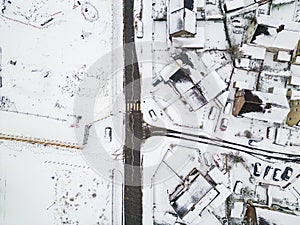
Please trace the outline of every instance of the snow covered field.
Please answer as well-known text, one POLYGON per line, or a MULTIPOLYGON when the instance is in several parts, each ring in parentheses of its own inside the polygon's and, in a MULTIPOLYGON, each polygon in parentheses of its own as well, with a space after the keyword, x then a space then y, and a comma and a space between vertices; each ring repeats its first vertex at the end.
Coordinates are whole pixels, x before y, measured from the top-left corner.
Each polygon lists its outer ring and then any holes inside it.
MULTIPOLYGON (((122 76, 119 72, 122 65, 113 66, 113 57, 111 52, 122 45, 122 5, 108 0, 75 1, 71 0, 63 1, 34 0, 21 2, 7 1, 1 2, 0 25, 0 46, 2 50, 2 87, 0 91, 1 96, 5 96, 1 104, 0 119, 0 133, 14 136, 74 144, 79 146, 83 145, 83 135, 87 124, 97 124, 98 133, 97 138, 103 138, 105 126, 112 126, 114 120, 112 116, 116 111, 112 96, 122 94, 122 76), (94 86, 83 86, 92 82, 94 86), (105 123, 100 122, 105 119, 105 123)), ((40 145, 5 141, 0 141, 0 225, 80 224, 89 225, 121 224, 122 189, 119 182, 121 175, 113 173, 114 166, 107 164, 105 174, 99 174, 82 152, 40 145)), ((114 141, 109 147, 105 141, 101 147, 102 151, 111 153, 120 148, 119 143, 114 141)), ((122 135, 122 122, 120 127, 116 127, 117 136, 122 135)))

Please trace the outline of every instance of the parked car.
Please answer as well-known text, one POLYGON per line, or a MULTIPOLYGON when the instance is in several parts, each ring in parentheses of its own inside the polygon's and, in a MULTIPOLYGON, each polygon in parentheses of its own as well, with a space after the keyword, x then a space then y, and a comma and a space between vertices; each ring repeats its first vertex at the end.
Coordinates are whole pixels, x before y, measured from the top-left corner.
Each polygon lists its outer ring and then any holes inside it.
POLYGON ((106 126, 105 131, 104 137, 106 142, 108 143, 112 141, 112 128, 111 127, 107 127, 106 126))
POLYGON ((228 119, 226 118, 222 118, 221 121, 220 125, 220 129, 221 131, 225 131, 227 129, 228 125, 228 119))
POLYGON ((265 170, 263 178, 264 179, 267 181, 271 180, 271 178, 273 174, 273 167, 269 166, 268 165, 265 169, 265 170))
POLYGON ((224 164, 222 160, 221 159, 220 155, 218 154, 213 154, 213 156, 212 157, 217 167, 222 168, 224 168, 224 164))
POLYGON ((251 138, 248 142, 249 145, 252 146, 258 146, 260 142, 260 141, 252 139, 251 138))
POLYGON ((273 177, 273 181, 279 181, 280 179, 281 169, 277 168, 274 169, 273 177))
POLYGON ((254 164, 254 170, 253 175, 257 177, 259 177, 261 174, 262 168, 261 163, 257 162, 254 164))
POLYGON ((136 34, 137 38, 143 38, 143 22, 141 20, 137 20, 136 23, 136 34))
POLYGON ((214 120, 216 116, 218 111, 217 108, 218 107, 212 106, 209 113, 208 117, 210 120, 214 120))
POLYGON ((156 114, 152 108, 150 111, 149 109, 149 114, 153 121, 157 121, 158 118, 156 114))
POLYGON ((286 167, 284 171, 281 176, 281 179, 285 181, 288 181, 291 177, 293 173, 293 169, 290 167, 286 167))
POLYGON ((275 128, 271 127, 267 127, 266 137, 269 139, 274 139, 275 133, 275 128))
POLYGON ((223 110, 224 114, 229 114, 231 110, 232 104, 233 103, 228 102, 224 108, 224 112, 223 110))

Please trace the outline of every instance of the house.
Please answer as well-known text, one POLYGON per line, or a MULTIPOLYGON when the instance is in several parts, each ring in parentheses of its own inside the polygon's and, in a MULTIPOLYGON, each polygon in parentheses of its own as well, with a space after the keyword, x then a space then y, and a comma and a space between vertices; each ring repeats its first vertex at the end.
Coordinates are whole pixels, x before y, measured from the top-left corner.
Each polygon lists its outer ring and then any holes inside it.
POLYGON ((214 70, 208 74, 204 76, 204 73, 202 72, 192 70, 190 67, 186 66, 183 68, 182 62, 179 60, 177 60, 163 68, 160 72, 160 77, 161 75, 163 81, 173 87, 180 96, 184 102, 188 104, 191 111, 196 111, 209 102, 221 95, 227 86, 225 82, 221 79, 218 73, 214 70))
POLYGON ((282 51, 279 56, 279 58, 283 57, 283 58, 287 59, 287 53, 294 51, 299 41, 300 37, 300 24, 295 22, 286 21, 286 20, 275 19, 270 16, 262 15, 255 18, 247 30, 245 34, 245 43, 255 46, 264 47, 269 51, 273 52, 282 51), (285 51, 286 53, 282 53, 285 51))
POLYGON ((191 218, 189 214, 190 212, 195 210, 197 213, 197 215, 191 214, 194 216, 199 216, 201 213, 211 202, 218 194, 218 193, 213 187, 200 173, 197 169, 193 169, 185 178, 183 183, 178 185, 173 192, 169 194, 169 198, 170 204, 181 219, 183 219, 188 222, 192 222, 195 218, 191 218))
POLYGON ((290 52, 284 51, 278 51, 276 55, 274 57, 274 61, 283 62, 290 62, 291 60, 291 56, 290 52))
POLYGON ((230 1, 226 1, 224 4, 224 8, 226 13, 228 13, 233 11, 238 10, 251 5, 255 3, 255 1, 253 0, 234 0, 230 1))
POLYGON ((208 102, 214 99, 220 95, 226 88, 227 86, 225 82, 221 79, 218 73, 214 70, 211 72, 202 79, 197 85, 200 89, 203 95, 208 102))
POLYGON ((235 96, 234 104, 233 109, 233 115, 237 117, 244 117, 252 119, 266 121, 270 123, 283 123, 290 109, 286 96, 284 95, 260 92, 259 91, 243 90, 237 90, 235 96))
POLYGON ((243 55, 251 59, 253 59, 264 60, 266 52, 266 48, 262 47, 252 46, 247 44, 243 44, 241 48, 239 49, 241 50, 243 55))
POLYGON ((204 27, 197 27, 197 32, 194 37, 172 37, 172 45, 177 48, 183 48, 196 49, 200 49, 204 48, 205 36, 205 31, 204 27))
POLYGON ((289 84, 295 86, 300 86, 300 76, 290 76, 289 80, 289 84))
POLYGON ((168 21, 168 27, 170 37, 174 37, 189 36, 193 37, 196 33, 196 13, 194 9, 196 7, 194 3, 194 0, 169 0, 168 15, 167 19, 168 21))
POLYGON ((276 87, 270 87, 268 91, 269 91, 269 93, 281 95, 287 95, 287 90, 286 88, 276 87))
POLYGON ((162 200, 163 201, 167 200, 167 205, 178 218, 178 220, 186 224, 199 224, 199 221, 205 224, 209 222, 214 225, 219 225, 221 224, 217 218, 210 212, 222 205, 231 193, 230 189, 226 188, 223 183, 228 183, 227 176, 216 167, 206 175, 203 175, 198 169, 199 163, 195 156, 198 156, 198 151, 189 147, 170 145, 167 151, 162 158, 161 161, 152 177, 153 181, 162 181, 162 185, 154 185, 155 191, 159 187, 158 199, 156 201, 162 200))
POLYGON ((300 40, 299 40, 297 45, 295 49, 293 54, 293 58, 292 63, 296 65, 300 65, 300 40))
POLYGON ((278 225, 287 225, 285 224, 294 225, 299 225, 300 217, 296 215, 286 213, 279 211, 274 210, 266 208, 255 207, 257 225, 263 225, 267 224, 278 225))
POLYGON ((285 146, 288 144, 290 136, 290 130, 285 128, 277 128, 276 130, 275 141, 274 143, 278 145, 285 146))

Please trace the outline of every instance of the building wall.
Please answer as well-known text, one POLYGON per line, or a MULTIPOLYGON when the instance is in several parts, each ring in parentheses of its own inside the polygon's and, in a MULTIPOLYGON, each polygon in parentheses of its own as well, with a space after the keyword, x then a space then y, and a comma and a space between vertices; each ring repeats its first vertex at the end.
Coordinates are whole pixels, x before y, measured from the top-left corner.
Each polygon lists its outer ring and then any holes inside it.
POLYGON ((286 124, 289 126, 292 126, 297 125, 300 120, 300 100, 291 100, 290 103, 290 111, 287 116, 286 124))
POLYGON ((240 91, 237 91, 235 95, 235 98, 232 112, 233 116, 238 116, 239 113, 245 103, 244 93, 241 89, 240 91))

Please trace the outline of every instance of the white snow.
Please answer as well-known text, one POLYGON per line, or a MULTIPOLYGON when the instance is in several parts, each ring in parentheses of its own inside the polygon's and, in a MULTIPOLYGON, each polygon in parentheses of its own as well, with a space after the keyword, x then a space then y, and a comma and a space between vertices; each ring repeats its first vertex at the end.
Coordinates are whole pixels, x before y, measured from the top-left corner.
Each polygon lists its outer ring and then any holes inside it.
POLYGON ((259 47, 247 45, 248 44, 243 44, 241 48, 241 50, 245 56, 246 55, 249 56, 254 59, 259 59, 263 60, 265 58, 266 48, 259 47))

